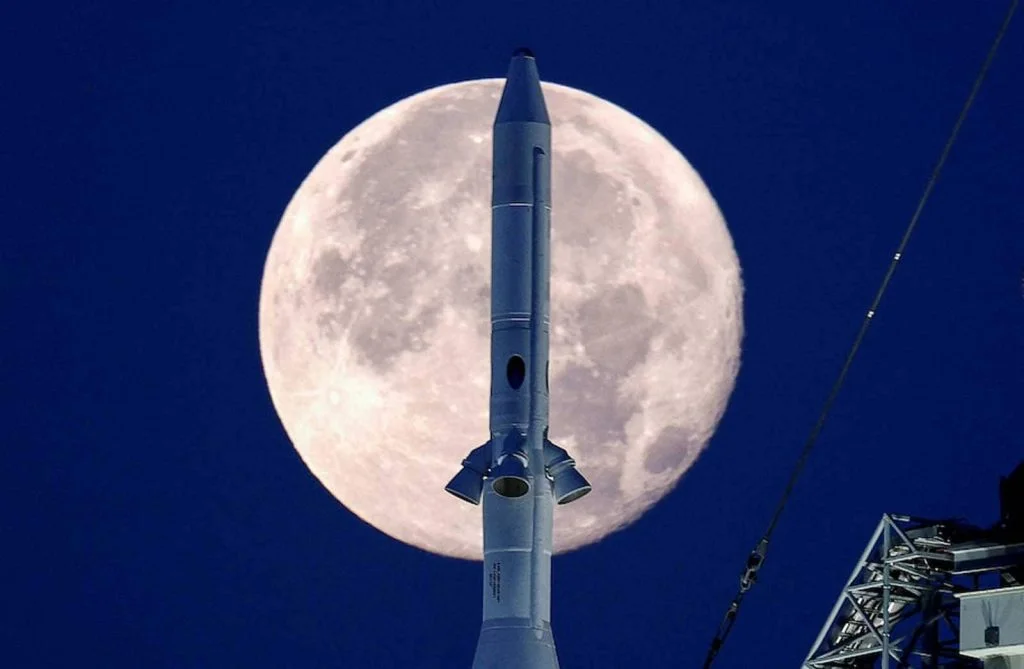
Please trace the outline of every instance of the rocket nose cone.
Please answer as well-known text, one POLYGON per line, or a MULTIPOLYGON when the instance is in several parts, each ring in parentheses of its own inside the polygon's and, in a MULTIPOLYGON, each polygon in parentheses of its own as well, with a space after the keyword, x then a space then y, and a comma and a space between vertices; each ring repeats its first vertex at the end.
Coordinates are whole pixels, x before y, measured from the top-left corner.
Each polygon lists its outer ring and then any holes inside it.
POLYGON ((537 65, 532 53, 528 49, 520 48, 514 53, 510 63, 505 85, 494 124, 522 122, 550 124, 541 88, 537 65))

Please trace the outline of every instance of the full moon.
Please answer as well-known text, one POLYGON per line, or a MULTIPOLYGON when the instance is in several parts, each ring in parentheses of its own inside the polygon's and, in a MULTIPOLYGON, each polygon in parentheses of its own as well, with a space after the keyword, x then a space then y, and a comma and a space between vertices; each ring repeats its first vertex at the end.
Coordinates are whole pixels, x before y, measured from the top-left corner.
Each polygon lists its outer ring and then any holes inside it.
MULTIPOLYGON (((469 451, 488 440, 491 126, 504 80, 466 81, 427 90, 380 111, 343 137, 317 164, 290 200, 273 238, 261 282, 259 332, 262 361, 273 403, 295 448, 314 475, 347 509, 393 538, 435 553, 467 559, 482 559, 482 512, 443 491, 469 451)), ((609 102, 573 88, 545 83, 543 87, 552 123, 551 440, 567 449, 593 486, 592 494, 555 511, 554 547, 557 553, 585 546, 631 523, 672 489, 706 445, 724 411, 738 371, 742 328, 740 267, 726 223, 705 184, 679 151, 643 121, 609 102)))

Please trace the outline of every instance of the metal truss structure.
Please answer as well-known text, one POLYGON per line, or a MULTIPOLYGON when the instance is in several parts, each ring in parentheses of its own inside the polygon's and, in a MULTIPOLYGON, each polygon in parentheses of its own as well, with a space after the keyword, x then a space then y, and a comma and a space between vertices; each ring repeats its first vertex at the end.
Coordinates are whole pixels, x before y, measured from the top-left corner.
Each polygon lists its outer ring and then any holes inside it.
POLYGON ((959 655, 959 602, 955 595, 976 591, 990 585, 1018 585, 1024 560, 1024 541, 1011 539, 1003 525, 987 531, 958 521, 938 521, 884 514, 803 664, 802 669, 935 667, 982 667, 978 661, 959 655))

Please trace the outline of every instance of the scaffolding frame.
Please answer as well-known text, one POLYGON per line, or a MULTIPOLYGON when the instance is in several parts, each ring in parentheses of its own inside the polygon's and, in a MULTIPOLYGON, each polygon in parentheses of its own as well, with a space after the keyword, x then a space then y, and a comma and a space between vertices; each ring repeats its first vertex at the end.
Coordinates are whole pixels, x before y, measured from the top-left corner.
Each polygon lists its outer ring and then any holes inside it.
POLYGON ((959 655, 959 602, 954 595, 977 589, 977 571, 972 579, 957 578, 959 572, 954 554, 959 539, 974 539, 983 531, 955 521, 933 521, 885 513, 880 521, 803 664, 801 669, 827 669, 879 667, 886 669, 905 667, 981 667, 980 663, 959 655))

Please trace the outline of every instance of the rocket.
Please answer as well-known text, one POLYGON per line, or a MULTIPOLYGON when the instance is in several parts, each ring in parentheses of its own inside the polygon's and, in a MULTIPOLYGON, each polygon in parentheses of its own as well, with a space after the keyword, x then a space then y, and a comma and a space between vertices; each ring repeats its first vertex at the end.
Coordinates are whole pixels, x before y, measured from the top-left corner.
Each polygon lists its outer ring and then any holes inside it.
POLYGON ((445 490, 463 500, 483 507, 483 617, 472 669, 558 669, 558 663, 551 626, 551 559, 554 504, 569 504, 592 490, 568 453, 548 440, 549 390, 551 158, 551 128, 534 56, 527 48, 514 51, 494 122, 492 164, 491 331, 489 440, 470 452, 445 490))

